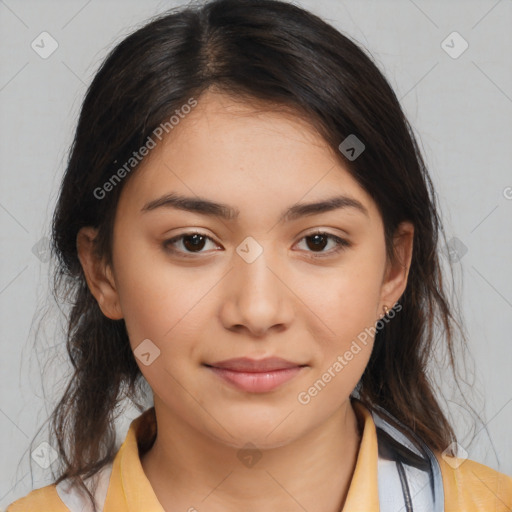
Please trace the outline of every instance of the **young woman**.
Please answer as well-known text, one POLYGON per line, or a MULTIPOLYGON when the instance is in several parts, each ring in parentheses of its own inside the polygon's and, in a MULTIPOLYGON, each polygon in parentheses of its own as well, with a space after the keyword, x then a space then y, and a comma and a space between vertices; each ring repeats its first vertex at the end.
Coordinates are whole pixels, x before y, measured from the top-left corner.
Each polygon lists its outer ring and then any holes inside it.
POLYGON ((453 365, 455 322, 443 288, 437 240, 442 231, 431 182, 411 130, 392 89, 374 63, 357 45, 320 19, 294 5, 278 1, 219 0, 161 15, 122 41, 107 58, 87 91, 53 221, 53 248, 60 265, 55 285, 71 302, 67 344, 74 374, 52 416, 52 433, 62 470, 54 482, 10 504, 7 512, 30 511, 283 511, 506 511, 512 508, 512 478, 483 465, 454 456, 455 435, 439 404, 427 372, 433 354, 436 325, 441 326, 444 343, 453 365), (142 405, 119 449, 114 422, 123 399, 136 400, 144 382, 150 385, 155 403, 142 405))

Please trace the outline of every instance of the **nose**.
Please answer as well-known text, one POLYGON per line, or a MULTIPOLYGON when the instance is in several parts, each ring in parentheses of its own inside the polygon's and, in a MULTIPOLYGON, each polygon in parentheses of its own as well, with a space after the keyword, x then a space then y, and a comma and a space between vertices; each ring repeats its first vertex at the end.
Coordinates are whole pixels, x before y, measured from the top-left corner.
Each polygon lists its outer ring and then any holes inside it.
POLYGON ((249 262, 235 253, 233 257, 233 267, 229 274, 226 287, 224 291, 223 301, 220 313, 222 322, 225 328, 232 331, 248 331, 253 337, 261 337, 266 335, 269 330, 273 329, 279 331, 285 330, 291 324, 294 313, 293 300, 294 294, 287 280, 287 273, 284 268, 284 264, 278 265, 275 259, 269 257, 270 250, 265 249, 254 261, 249 262))

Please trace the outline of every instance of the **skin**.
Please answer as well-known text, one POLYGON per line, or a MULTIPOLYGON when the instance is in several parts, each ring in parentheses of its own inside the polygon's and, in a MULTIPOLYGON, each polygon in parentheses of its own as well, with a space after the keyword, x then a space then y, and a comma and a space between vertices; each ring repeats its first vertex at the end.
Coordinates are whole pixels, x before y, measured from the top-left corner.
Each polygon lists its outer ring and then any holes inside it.
POLYGON ((386 260, 383 223, 374 201, 357 183, 312 126, 300 118, 281 111, 270 111, 210 90, 200 97, 197 105, 150 154, 124 185, 115 215, 112 268, 96 258, 93 252, 94 228, 82 228, 76 240, 89 287, 106 317, 125 320, 132 349, 148 338, 161 352, 148 367, 136 359, 154 394, 158 433, 154 446, 141 457, 142 467, 165 510, 188 510, 191 506, 210 512, 244 510, 250 502, 252 511, 311 510, 338 512, 344 504, 357 458, 360 440, 358 419, 348 399, 369 361, 373 342, 371 336, 358 354, 305 406, 297 400, 350 346, 353 340, 382 316, 384 304, 391 308, 405 291, 412 252, 413 225, 404 222, 396 232, 395 243, 399 261, 393 264, 386 260), (231 387, 202 364, 243 356, 259 359, 273 355, 307 365, 297 376, 269 393, 250 393, 231 387), (165 207, 141 213, 144 204, 172 191, 217 201, 239 209, 237 220, 227 220, 165 207), (278 223, 281 212, 295 203, 317 201, 341 194, 358 199, 368 211, 368 217, 355 208, 345 208, 278 223), (194 246, 182 239, 174 243, 175 254, 165 249, 163 242, 196 229, 209 237, 194 255, 194 246), (261 255, 249 264, 235 250, 249 235, 264 249, 261 255), (319 228, 352 244, 335 253, 336 242, 326 237, 318 250, 307 236, 319 228), (237 457, 248 442, 257 446, 262 458, 250 468, 237 457))

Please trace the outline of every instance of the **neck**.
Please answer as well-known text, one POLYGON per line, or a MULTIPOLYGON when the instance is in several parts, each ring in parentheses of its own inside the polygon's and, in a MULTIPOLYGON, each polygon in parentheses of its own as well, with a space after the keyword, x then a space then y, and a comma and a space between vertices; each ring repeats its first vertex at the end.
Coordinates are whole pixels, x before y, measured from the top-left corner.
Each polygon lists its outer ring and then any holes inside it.
POLYGON ((315 429, 285 445, 256 452, 257 462, 245 465, 240 463, 241 450, 224 444, 204 435, 174 416, 166 407, 155 399, 155 408, 158 432, 152 448, 141 456, 142 467, 158 499, 165 510, 192 510, 205 504, 210 512, 229 512, 246 508, 249 502, 253 511, 279 511, 293 508, 331 512, 339 512, 343 507, 356 463, 360 440, 358 419, 349 399, 330 417, 315 429))

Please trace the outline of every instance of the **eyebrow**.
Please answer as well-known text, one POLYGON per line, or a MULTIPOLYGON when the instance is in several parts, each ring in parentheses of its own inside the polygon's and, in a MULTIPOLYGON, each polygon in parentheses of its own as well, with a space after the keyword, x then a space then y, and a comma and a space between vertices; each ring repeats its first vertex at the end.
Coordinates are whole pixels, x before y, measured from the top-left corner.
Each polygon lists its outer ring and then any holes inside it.
MULTIPOLYGON (((222 203, 218 203, 205 198, 180 195, 176 193, 170 193, 153 200, 144 205, 140 212, 145 213, 163 207, 177 209, 199 214, 221 218, 229 221, 237 219, 240 212, 238 209, 222 203)), ((308 216, 327 212, 339 209, 344 209, 349 208, 354 209, 369 217, 368 209, 358 200, 352 197, 340 195, 317 202, 309 203, 297 203, 291 206, 282 212, 278 222, 291 221, 304 216, 308 216)))

